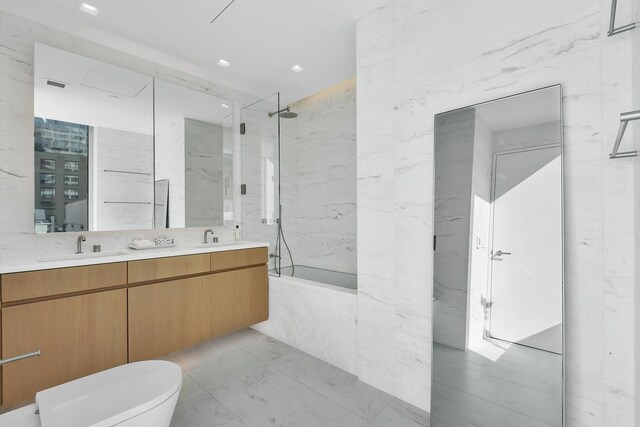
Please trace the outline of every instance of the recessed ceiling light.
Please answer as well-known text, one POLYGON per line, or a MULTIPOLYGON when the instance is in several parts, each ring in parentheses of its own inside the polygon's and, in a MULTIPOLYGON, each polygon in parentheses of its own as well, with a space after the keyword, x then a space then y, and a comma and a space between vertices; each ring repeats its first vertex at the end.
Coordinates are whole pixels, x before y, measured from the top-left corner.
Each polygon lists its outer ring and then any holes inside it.
POLYGON ((231 107, 227 104, 224 103, 220 105, 222 106, 220 107, 225 108, 229 108, 231 107))
POLYGON ((91 15, 96 16, 99 14, 99 9, 96 7, 87 3, 81 3, 80 8, 80 10, 91 15))
POLYGON ((226 68, 227 67, 231 66, 231 63, 228 61, 224 59, 220 59, 217 63, 218 65, 226 68))
POLYGON ((298 65, 294 65, 291 69, 292 71, 298 73, 303 71, 304 69, 304 68, 298 65))

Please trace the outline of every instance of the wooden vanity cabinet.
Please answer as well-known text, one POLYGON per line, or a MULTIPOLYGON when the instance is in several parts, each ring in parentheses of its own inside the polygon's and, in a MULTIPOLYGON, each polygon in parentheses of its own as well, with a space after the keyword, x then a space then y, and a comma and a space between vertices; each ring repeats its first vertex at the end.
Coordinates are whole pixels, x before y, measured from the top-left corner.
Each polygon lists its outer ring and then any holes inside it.
MULTIPOLYGON (((263 256, 258 259, 255 254, 235 254, 235 259, 243 259, 247 262, 262 264, 255 266, 251 264, 247 266, 235 263, 236 269, 189 278, 129 288, 128 294, 129 362, 153 358, 212 339, 266 320, 268 316, 268 281, 266 261, 266 247, 263 256)), ((227 263, 229 252, 223 252, 227 263)))
POLYGON ((210 275, 190 278, 130 288, 128 296, 129 361, 133 362, 152 358, 208 340, 211 336, 210 330, 211 316, 211 296, 210 275))
POLYGON ((258 323, 268 319, 267 247, 115 263, 6 274, 0 277, 2 304, 0 319, 2 358, 11 357, 40 350, 42 355, 2 366, 0 374, 3 407, 33 399, 37 391, 123 364, 158 357, 258 323))
POLYGON ((127 312, 126 289, 120 289, 2 308, 2 357, 6 358, 40 350, 42 355, 2 366, 3 407, 32 399, 36 392, 81 377, 127 363, 127 312))

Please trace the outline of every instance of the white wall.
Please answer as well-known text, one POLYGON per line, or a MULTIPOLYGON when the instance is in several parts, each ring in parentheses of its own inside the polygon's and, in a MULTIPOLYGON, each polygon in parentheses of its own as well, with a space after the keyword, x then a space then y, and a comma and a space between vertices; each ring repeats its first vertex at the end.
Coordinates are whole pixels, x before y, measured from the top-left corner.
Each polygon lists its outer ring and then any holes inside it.
MULTIPOLYGON (((566 409, 568 426, 634 425, 635 342, 633 290, 636 278, 634 268, 637 250, 633 232, 637 205, 633 188, 636 159, 611 161, 606 158, 617 132, 619 112, 632 108, 632 32, 609 38, 605 37, 611 4, 610 0, 583 0, 523 2, 500 0, 489 3, 458 0, 380 0, 360 3, 368 12, 357 24, 358 162, 359 378, 428 410, 430 397, 431 312, 433 201, 433 117, 436 113, 557 83, 563 84, 565 155, 565 262, 567 394, 566 409)), ((618 20, 631 21, 627 3, 619 3, 618 20)))

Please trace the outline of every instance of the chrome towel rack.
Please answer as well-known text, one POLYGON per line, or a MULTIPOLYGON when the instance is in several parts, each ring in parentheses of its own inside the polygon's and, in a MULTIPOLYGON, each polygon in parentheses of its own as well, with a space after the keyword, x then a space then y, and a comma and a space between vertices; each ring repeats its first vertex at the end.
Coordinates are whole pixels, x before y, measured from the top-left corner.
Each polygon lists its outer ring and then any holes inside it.
POLYGON ((36 350, 36 351, 17 356, 6 358, 4 359, 0 359, 0 366, 6 364, 14 362, 33 357, 39 357, 41 354, 40 350, 36 350))
POLYGON ((616 28, 615 29, 615 24, 617 4, 617 0, 612 0, 610 20, 608 35, 609 37, 620 33, 634 29, 637 25, 634 23, 629 24, 616 28))
POLYGON ((640 120, 640 109, 635 111, 628 112, 620 114, 620 119, 621 123, 614 146, 612 151, 609 157, 611 159, 637 156, 637 151, 618 152, 620 145, 626 129, 627 125, 629 121, 640 120))

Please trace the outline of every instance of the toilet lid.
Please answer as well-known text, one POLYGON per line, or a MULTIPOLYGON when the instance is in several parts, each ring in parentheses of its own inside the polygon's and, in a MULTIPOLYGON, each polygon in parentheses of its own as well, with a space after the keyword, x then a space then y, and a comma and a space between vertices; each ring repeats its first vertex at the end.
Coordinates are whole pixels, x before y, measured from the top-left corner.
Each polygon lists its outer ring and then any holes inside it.
POLYGON ((163 403, 179 390, 182 384, 182 372, 180 367, 172 362, 162 361, 145 361, 119 366, 36 393, 36 402, 39 409, 42 427, 63 427, 112 426, 149 410, 163 403))

